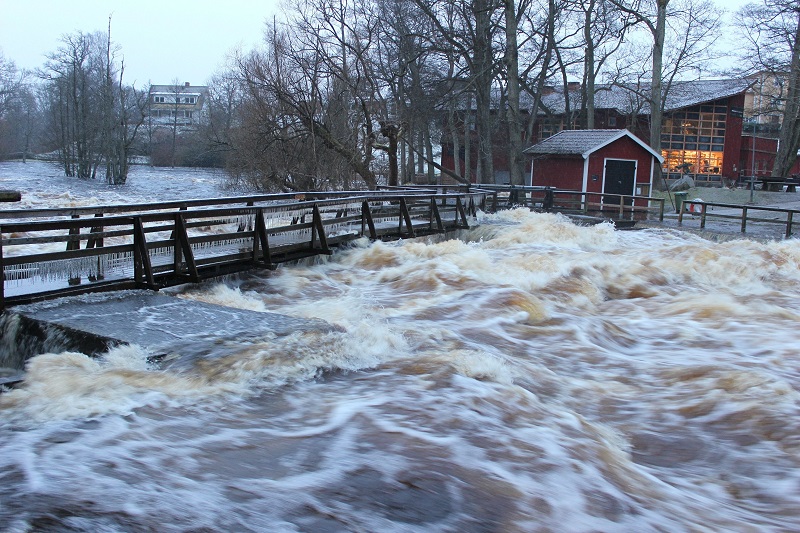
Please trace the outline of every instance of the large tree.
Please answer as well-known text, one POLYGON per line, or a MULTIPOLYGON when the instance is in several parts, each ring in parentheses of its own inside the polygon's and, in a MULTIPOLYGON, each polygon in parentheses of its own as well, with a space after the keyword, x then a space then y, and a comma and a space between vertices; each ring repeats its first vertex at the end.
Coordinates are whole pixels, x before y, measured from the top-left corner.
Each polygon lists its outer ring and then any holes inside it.
POLYGON ((795 0, 763 0, 763 3, 752 3, 745 6, 738 12, 738 26, 750 45, 742 49, 741 60, 753 72, 759 72, 781 82, 776 85, 781 89, 773 96, 776 100, 775 107, 783 109, 778 151, 772 171, 772 176, 787 177, 797 158, 797 153, 800 148, 800 4, 795 0))
MULTIPOLYGON (((648 74, 650 84, 644 85, 630 83, 631 77, 640 81, 644 76, 634 68, 630 68, 633 63, 623 62, 626 66, 618 70, 617 81, 629 88, 645 101, 650 112, 650 145, 656 152, 661 153, 661 132, 666 99, 673 81, 693 75, 699 77, 701 67, 713 59, 712 48, 719 35, 721 11, 708 0, 608 0, 644 30, 648 37, 650 66, 648 74)), ((635 57, 636 53, 632 52, 629 57, 635 57)))
POLYGON ((86 179, 95 179, 100 166, 104 167, 104 179, 111 184, 120 184, 126 181, 131 146, 145 117, 145 93, 123 85, 122 78, 124 68, 116 59, 117 49, 112 45, 109 22, 109 33, 88 33, 78 32, 62 36, 60 48, 48 55, 48 61, 39 74, 45 83, 47 112, 50 140, 57 148, 58 157, 66 175, 86 179))

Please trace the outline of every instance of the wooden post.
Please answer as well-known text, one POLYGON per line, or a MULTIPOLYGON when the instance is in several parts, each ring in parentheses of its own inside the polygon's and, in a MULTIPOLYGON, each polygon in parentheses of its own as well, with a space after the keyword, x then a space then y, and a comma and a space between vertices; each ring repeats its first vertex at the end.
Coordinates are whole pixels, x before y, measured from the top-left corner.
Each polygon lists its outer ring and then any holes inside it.
POLYGON ((180 274, 182 260, 180 255, 183 255, 191 281, 195 282, 199 282, 200 278, 196 263, 190 243, 183 213, 179 211, 175 216, 175 227, 173 232, 174 240, 173 246, 174 252, 174 264, 173 271, 176 276, 180 274))
POLYGON ((3 256, 2 230, 0 227, 0 313, 5 309, 4 299, 5 279, 5 274, 3 256))
POLYGON ((464 207, 459 196, 456 200, 456 217, 455 219, 456 227, 465 228, 469 228, 466 215, 464 207), (459 216, 462 223, 459 225, 459 216))
POLYGON ((412 223, 406 202, 404 197, 400 197, 400 225, 399 232, 402 236, 402 224, 404 220, 409 236, 413 238, 415 235, 412 223))
POLYGON ((368 201, 364 200, 362 203, 362 224, 361 235, 363 236, 365 232, 365 223, 369 230, 370 239, 374 240, 377 239, 377 234, 373 219, 369 205, 368 201))
POLYGON ((133 217, 134 235, 134 271, 135 281, 137 285, 143 284, 148 288, 156 290, 156 286, 154 280, 152 267, 147 247, 146 238, 141 217, 133 217), (144 277, 144 281, 139 281, 144 277))
POLYGON ((793 215, 793 211, 789 210, 787 214, 786 233, 786 238, 787 238, 791 237, 792 233, 793 215))
MULTIPOLYGON (((80 248, 80 238, 75 240, 68 240, 66 246, 66 250, 70 251, 71 250, 76 250, 80 248)), ((75 235, 80 235, 80 227, 70 228, 68 231, 68 235, 72 236, 75 235)), ((72 215, 70 219, 79 219, 79 215, 72 215)))
MULTIPOLYGON (((93 282, 104 279, 102 260, 99 255, 96 262, 97 268, 97 276, 89 274, 88 279, 93 282)), ((103 247, 104 243, 103 237, 96 237, 90 236, 87 238, 86 249, 94 247, 96 248, 103 247)), ((90 227, 90 234, 102 233, 104 229, 103 224, 98 225, 90 227)), ((103 218, 103 213, 96 213, 94 218, 103 218)))
POLYGON ((707 208, 707 204, 703 203, 701 206, 701 220, 700 227, 701 229, 705 228, 706 220, 707 208))
POLYGON ((256 215, 254 236, 253 249, 253 262, 258 264, 258 251, 260 246, 263 251, 262 253, 264 265, 268 268, 274 268, 271 257, 271 254, 263 209, 259 209, 256 215))
POLYGON ((665 199, 661 198, 659 203, 660 203, 659 221, 663 222, 664 218, 665 206, 665 199))
POLYGON ((441 218, 436 202, 432 197, 431 202, 430 230, 433 230, 434 219, 436 224, 436 231, 440 233, 444 232, 444 230, 441 218))
POLYGON ((313 208, 312 232, 311 247, 313 250, 316 238, 314 233, 318 233, 320 244, 320 249, 326 253, 331 252, 328 246, 321 214, 316 203, 313 208))
POLYGON ((742 207, 741 228, 741 232, 745 234, 746 228, 747 214, 747 210, 748 210, 746 206, 742 207))

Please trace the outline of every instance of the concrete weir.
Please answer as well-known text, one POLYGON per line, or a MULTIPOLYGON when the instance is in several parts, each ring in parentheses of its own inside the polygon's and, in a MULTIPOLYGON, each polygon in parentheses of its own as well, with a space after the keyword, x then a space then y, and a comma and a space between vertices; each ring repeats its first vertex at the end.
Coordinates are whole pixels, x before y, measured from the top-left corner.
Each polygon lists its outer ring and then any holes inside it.
POLYGON ((94 356, 120 344, 136 344, 149 353, 149 359, 170 367, 189 365, 198 358, 221 357, 259 340, 290 335, 299 332, 330 332, 338 329, 323 320, 290 317, 285 315, 245 310, 185 299, 145 290, 132 290, 72 297, 15 307, 5 311, 0 324, 0 368, 0 385, 14 384, 22 379, 25 360, 37 354, 56 351, 77 351, 94 356))

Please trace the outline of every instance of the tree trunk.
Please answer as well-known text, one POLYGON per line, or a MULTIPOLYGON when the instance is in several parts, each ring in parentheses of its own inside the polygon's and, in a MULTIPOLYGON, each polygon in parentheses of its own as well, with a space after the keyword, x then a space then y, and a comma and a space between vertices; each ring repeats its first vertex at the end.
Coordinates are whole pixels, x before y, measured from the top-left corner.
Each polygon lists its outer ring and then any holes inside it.
MULTIPOLYGON (((655 27, 652 66, 652 76, 650 101, 651 109, 650 138, 650 146, 656 153, 661 154, 661 134, 663 113, 662 94, 663 53, 665 36, 666 10, 669 0, 657 0, 657 18, 655 27)), ((654 180, 657 184, 661 184, 661 165, 655 165, 654 180)))
POLYGON ((509 171, 509 177, 511 185, 524 185, 524 163, 522 134, 520 124, 520 88, 517 37, 517 24, 515 4, 514 0, 504 0, 504 11, 506 27, 506 40, 505 63, 507 74, 507 81, 508 103, 506 115, 509 143, 508 149, 509 171))
POLYGON ((594 59, 595 46, 592 34, 592 16, 595 6, 595 0, 590 0, 589 4, 585 11, 584 30, 584 37, 586 45, 584 67, 584 96, 586 119, 585 123, 587 129, 595 129, 595 57, 594 59))
POLYGON ((476 85, 476 128, 478 139, 478 172, 477 179, 479 183, 494 183, 492 136, 491 101, 493 63, 492 59, 490 18, 491 14, 488 0, 473 0, 473 10, 475 17, 475 28, 476 36, 474 46, 473 66, 474 70, 472 74, 476 85))
POLYGON ((798 13, 798 20, 794 38, 787 90, 786 102, 783 112, 783 119, 779 137, 779 146, 771 176, 787 178, 797 158, 797 152, 800 147, 800 13, 798 13))

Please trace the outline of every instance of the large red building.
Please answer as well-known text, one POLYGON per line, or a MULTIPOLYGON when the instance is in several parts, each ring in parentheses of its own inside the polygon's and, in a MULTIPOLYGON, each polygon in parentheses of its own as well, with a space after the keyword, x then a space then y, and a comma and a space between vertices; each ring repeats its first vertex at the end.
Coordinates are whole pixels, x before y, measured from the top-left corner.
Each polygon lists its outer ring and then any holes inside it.
MULTIPOLYGON (((665 100, 661 144, 662 169, 665 178, 673 180, 687 173, 700 185, 720 184, 724 178, 735 179, 741 175, 740 161, 742 142, 743 113, 745 93, 754 81, 745 79, 701 80, 689 82, 676 82, 670 87, 665 100)), ((647 86, 629 87, 607 85, 598 87, 595 97, 595 129, 627 129, 646 142, 649 138, 649 108, 642 96, 650 92, 647 86)), ((561 131, 580 129, 580 87, 574 83, 565 90, 551 88, 542 97, 542 106, 531 129, 533 136, 526 144, 533 145, 561 131), (567 97, 570 103, 567 114, 567 97)), ((494 183, 508 183, 508 153, 502 125, 493 141, 494 183)), ((453 144, 445 141, 442 152, 442 166, 453 171, 456 157, 460 157, 459 168, 463 170, 465 159, 463 149, 458 154, 454 153, 453 144)), ((472 151, 470 159, 473 170, 477 162, 477 154, 472 151)), ((469 143, 473 150, 477 144, 474 140, 469 143)), ((451 138, 451 133, 445 133, 444 140, 451 138)))

